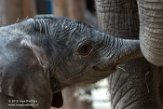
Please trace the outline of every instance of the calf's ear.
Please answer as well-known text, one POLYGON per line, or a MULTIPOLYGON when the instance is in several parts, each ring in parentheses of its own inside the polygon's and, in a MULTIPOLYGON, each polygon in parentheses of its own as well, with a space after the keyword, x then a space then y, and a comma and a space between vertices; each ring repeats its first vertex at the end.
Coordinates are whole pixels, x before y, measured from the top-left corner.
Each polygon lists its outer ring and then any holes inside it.
MULTIPOLYGON (((41 70, 39 71, 36 69, 31 70, 27 69, 19 71, 15 71, 12 69, 8 69, 4 74, 2 80, 2 85, 1 83, 2 88, 2 92, 1 93, 8 96, 13 97, 14 100, 25 101, 23 104, 24 105, 26 104, 34 108, 42 109, 46 109, 50 108, 52 100, 52 92, 49 81, 45 75, 41 70)), ((13 109, 20 108, 16 106, 17 107, 13 109)), ((22 102, 17 102, 18 104, 22 102)), ((6 99, 1 98, 4 100, 6 99)), ((10 100, 12 99, 7 99, 10 100)))
MULTIPOLYGON (((63 102, 62 96, 61 92, 60 92, 53 94, 53 92, 51 88, 49 72, 44 72, 46 71, 41 68, 43 67, 47 67, 48 65, 48 60, 46 54, 42 48, 29 40, 25 39, 27 40, 22 39, 19 43, 23 44, 20 47, 20 44, 15 44, 15 48, 12 48, 13 51, 16 52, 14 57, 16 57, 15 60, 11 60, 11 61, 8 59, 4 61, 10 61, 6 63, 8 64, 3 64, 3 69, 0 69, 0 94, 4 94, 7 98, 5 99, 4 97, 0 96, 0 104, 1 103, 4 103, 9 100, 12 96, 13 100, 25 100, 29 101, 22 104, 28 104, 32 107, 40 109, 49 109, 52 104, 54 107, 58 107, 62 106, 63 102), (35 102, 30 102, 30 101, 34 101, 35 102)), ((14 109, 18 108, 20 107, 14 107, 16 108, 14 109)), ((16 102, 19 103, 21 102, 16 102)), ((24 108, 26 107, 21 107, 24 108)), ((0 105, 1 108, 1 104, 0 105)))
POLYGON ((21 42, 21 45, 25 46, 32 50, 33 53, 36 57, 40 65, 44 68, 46 68, 48 65, 49 64, 48 61, 45 51, 40 47, 39 47, 33 43, 29 40, 25 39, 24 38, 21 42))
MULTIPOLYGON (((42 49, 33 43, 29 40, 24 39, 24 40, 21 41, 21 44, 26 47, 27 47, 32 50, 33 53, 36 57, 40 65, 44 68, 46 68, 48 65, 49 64, 48 61, 46 54, 43 49, 42 49)), ((56 93, 55 92, 52 96, 52 99, 51 106, 53 106, 57 108, 61 107, 63 104, 63 99, 61 91, 60 91, 56 93)))

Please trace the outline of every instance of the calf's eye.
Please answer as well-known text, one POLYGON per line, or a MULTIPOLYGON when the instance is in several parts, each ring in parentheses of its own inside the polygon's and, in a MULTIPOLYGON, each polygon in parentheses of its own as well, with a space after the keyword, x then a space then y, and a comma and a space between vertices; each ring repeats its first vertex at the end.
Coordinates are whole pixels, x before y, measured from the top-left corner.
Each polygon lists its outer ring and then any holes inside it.
POLYGON ((89 54, 91 51, 93 47, 91 43, 84 43, 86 44, 81 44, 77 50, 78 54, 84 56, 90 55, 89 54))

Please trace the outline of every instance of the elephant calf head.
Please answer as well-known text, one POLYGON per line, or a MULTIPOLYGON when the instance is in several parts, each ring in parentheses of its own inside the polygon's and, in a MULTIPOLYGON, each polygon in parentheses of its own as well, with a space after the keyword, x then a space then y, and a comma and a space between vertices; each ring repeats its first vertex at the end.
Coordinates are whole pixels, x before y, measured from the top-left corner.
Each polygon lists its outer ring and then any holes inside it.
POLYGON ((119 63, 130 59, 136 57, 140 54, 139 45, 139 40, 133 40, 121 39, 115 38, 90 26, 81 23, 77 21, 72 21, 68 19, 59 17, 59 18, 54 17, 50 16, 37 16, 34 18, 30 19, 11 25, 0 28, 0 49, 1 47, 0 56, 0 92, 5 95, 13 97, 16 99, 31 100, 37 100, 38 104, 37 106, 31 106, 34 107, 43 108, 45 109, 50 107, 52 100, 54 106, 58 107, 62 105, 62 100, 61 89, 67 86, 80 83, 85 84, 95 82, 109 75, 113 71, 115 70, 115 66, 119 63))

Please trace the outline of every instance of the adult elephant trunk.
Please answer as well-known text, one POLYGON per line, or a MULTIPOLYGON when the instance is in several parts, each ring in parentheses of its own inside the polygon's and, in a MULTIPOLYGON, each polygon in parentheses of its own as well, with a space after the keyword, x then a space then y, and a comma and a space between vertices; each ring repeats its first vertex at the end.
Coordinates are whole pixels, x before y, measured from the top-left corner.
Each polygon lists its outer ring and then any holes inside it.
POLYGON ((139 13, 140 17, 140 39, 141 49, 143 54, 148 61, 158 66, 163 66, 163 31, 163 0, 138 0, 139 13))

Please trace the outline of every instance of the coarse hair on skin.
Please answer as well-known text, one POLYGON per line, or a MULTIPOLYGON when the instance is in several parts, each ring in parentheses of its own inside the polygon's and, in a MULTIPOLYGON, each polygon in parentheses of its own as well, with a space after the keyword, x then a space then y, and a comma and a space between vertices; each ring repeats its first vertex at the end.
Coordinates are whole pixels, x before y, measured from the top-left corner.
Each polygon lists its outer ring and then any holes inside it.
POLYGON ((42 33, 42 32, 48 35, 57 34, 58 32, 58 34, 62 33, 62 34, 66 33, 65 34, 70 32, 70 31, 74 32, 72 31, 80 31, 78 32, 82 33, 86 32, 86 29, 96 28, 94 27, 89 25, 77 20, 71 20, 67 18, 63 17, 59 17, 49 16, 50 15, 46 16, 41 16, 41 15, 39 16, 35 16, 34 19, 34 23, 36 24, 34 24, 37 29, 39 28, 39 32, 42 33))

